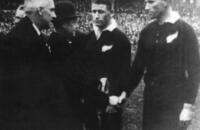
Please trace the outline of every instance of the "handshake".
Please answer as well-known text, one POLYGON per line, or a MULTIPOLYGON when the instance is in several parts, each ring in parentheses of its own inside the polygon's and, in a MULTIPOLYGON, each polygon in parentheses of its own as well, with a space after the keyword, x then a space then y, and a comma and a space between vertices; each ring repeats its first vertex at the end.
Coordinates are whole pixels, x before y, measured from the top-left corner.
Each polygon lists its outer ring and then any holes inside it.
MULTIPOLYGON (((109 105, 114 106, 121 104, 124 99, 125 99, 127 95, 125 91, 123 91, 120 96, 116 96, 116 95, 109 96, 109 105)), ((100 91, 105 93, 106 94, 110 93, 109 92, 109 88, 106 87, 109 87, 108 83, 107 85, 108 81, 107 77, 102 77, 101 79, 100 77, 101 86, 100 91)))
POLYGON ((105 111, 110 114, 112 114, 116 113, 119 109, 117 109, 119 106, 123 101, 126 97, 126 92, 122 92, 120 96, 116 96, 112 95, 114 96, 109 96, 109 105, 107 106, 105 111))
POLYGON ((116 96, 112 95, 114 96, 109 96, 109 104, 113 106, 115 106, 121 104, 122 102, 126 97, 126 92, 123 91, 120 96, 116 96))

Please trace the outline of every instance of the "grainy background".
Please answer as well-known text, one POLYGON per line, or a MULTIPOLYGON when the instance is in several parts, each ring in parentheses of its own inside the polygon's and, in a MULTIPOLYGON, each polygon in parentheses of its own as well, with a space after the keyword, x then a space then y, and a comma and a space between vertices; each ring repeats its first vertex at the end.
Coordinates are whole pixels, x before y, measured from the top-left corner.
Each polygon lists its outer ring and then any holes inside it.
MULTIPOLYGON (((127 1, 131 1, 131 3, 125 3, 125 0, 115 0, 116 1, 122 1, 123 5, 120 7, 118 3, 115 17, 120 27, 126 34, 132 44, 132 48, 133 58, 134 60, 134 56, 137 46, 137 40, 140 32, 142 28, 146 25, 147 21, 146 16, 144 12, 144 6, 143 0, 126 0, 127 1)), ((141 130, 142 121, 142 117, 143 95, 144 83, 140 83, 140 84, 133 92, 127 101, 124 108, 123 119, 123 130, 141 130)), ((174 0, 174 7, 180 12, 183 19, 192 25, 196 33, 199 40, 200 40, 200 0, 174 0)), ((2 9, 0 16, 0 31, 6 33, 13 27, 14 23, 14 16, 16 7, 21 4, 23 0, 1 0, 0 5, 2 9)), ((75 2, 79 13, 83 16, 79 21, 79 25, 78 29, 84 31, 88 31, 90 28, 89 2, 91 0, 71 0, 75 2)), ((190 126, 187 130, 200 130, 200 90, 199 90, 195 105, 195 114, 190 126)))

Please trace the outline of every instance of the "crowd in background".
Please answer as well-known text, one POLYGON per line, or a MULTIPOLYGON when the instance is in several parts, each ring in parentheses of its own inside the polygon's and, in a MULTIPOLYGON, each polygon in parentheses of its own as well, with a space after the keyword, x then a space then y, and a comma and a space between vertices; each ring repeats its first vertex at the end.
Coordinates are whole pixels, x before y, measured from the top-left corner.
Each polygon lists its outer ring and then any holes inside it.
MULTIPOLYGON (((143 8, 142 4, 132 4, 135 6, 126 8, 121 7, 116 9, 115 11, 115 15, 113 17, 116 19, 121 30, 126 34, 133 46, 133 51, 135 51, 137 46, 136 45, 139 35, 140 32, 145 26, 149 20, 146 16, 147 16, 144 11, 143 8)), ((87 32, 91 31, 91 17, 89 7, 89 3, 88 5, 89 0, 84 1, 80 2, 77 0, 76 6, 78 11, 81 16, 79 20, 78 21, 78 29, 82 31, 87 32)), ((198 13, 198 9, 196 10, 192 10, 189 8, 181 8, 179 5, 179 9, 177 6, 174 8, 178 9, 181 15, 183 19, 191 25, 192 25, 196 33, 199 40, 200 40, 200 16, 198 13)), ((8 33, 11 28, 15 25, 15 10, 3 10, 1 11, 0 20, 0 31, 4 33, 8 33)))
MULTIPOLYGON (((147 24, 149 20, 148 19, 141 5, 138 5, 131 8, 119 8, 115 11, 115 15, 113 16, 117 21, 120 28, 126 35, 129 39, 132 45, 132 52, 134 55, 136 48, 137 50, 137 43, 139 36, 140 32, 147 24)), ((78 21, 78 29, 87 32, 91 30, 91 17, 89 8, 89 4, 85 3, 76 3, 77 10, 78 10, 81 15, 81 17, 78 21)), ((196 12, 193 10, 185 8, 179 8, 179 12, 181 13, 182 18, 190 24, 194 29, 196 33, 199 40, 200 42, 200 14, 198 14, 198 11, 196 12)), ((4 33, 8 33, 15 24, 15 10, 2 10, 0 17, 0 31, 4 33)), ((137 121, 135 122, 138 122, 138 118, 137 121)))

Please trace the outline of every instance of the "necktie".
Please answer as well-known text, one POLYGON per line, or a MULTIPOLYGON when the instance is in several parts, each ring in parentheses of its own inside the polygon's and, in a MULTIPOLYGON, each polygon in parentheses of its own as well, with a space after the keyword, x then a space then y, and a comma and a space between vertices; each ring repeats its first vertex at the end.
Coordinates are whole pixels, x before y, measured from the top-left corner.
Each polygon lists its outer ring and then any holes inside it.
POLYGON ((47 39, 48 39, 46 35, 42 33, 41 32, 40 38, 43 42, 45 47, 47 48, 49 53, 51 54, 52 53, 51 48, 51 46, 47 43, 47 39))

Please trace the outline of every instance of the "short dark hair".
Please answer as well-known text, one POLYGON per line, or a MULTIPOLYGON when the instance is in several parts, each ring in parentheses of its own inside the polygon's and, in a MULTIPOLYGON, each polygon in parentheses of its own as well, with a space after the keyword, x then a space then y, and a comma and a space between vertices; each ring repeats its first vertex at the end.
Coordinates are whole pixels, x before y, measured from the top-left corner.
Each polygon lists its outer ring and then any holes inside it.
POLYGON ((165 0, 167 3, 172 4, 172 0, 165 0))
POLYGON ((111 4, 110 0, 90 0, 93 2, 91 3, 98 4, 105 4, 106 5, 108 10, 111 10, 111 4))

